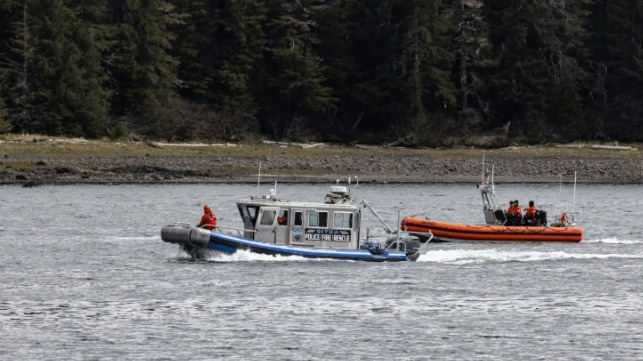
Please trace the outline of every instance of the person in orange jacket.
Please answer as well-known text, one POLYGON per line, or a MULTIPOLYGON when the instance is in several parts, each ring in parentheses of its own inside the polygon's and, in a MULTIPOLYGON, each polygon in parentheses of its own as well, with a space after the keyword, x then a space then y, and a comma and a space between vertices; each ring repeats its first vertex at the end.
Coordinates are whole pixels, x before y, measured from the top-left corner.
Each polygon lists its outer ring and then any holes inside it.
POLYGON ((515 200, 515 212, 517 216, 522 216, 522 207, 520 205, 518 200, 515 200))
POLYGON ((529 208, 526 210, 525 215, 523 220, 523 224, 526 226, 534 226, 539 225, 540 222, 538 218, 538 212, 534 204, 535 203, 532 199, 529 203, 529 208))
POLYGON ((520 224, 522 220, 522 209, 519 204, 518 200, 514 200, 516 201, 510 201, 510 205, 507 211, 507 220, 506 225, 520 225, 520 224))
POLYGON ((200 227, 211 230, 216 228, 217 224, 217 219, 216 215, 207 204, 205 205, 204 206, 204 213, 197 227, 200 227))
POLYGON ((537 216, 536 215, 537 210, 534 204, 534 202, 533 200, 529 202, 529 208, 526 210, 525 215, 527 219, 533 219, 537 216))

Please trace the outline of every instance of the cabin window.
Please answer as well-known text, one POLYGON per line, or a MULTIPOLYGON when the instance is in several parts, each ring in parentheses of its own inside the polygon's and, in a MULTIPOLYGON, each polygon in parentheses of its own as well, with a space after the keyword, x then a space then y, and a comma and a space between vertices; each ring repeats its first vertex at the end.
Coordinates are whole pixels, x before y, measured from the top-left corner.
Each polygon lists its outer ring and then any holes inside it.
POLYGON ((328 225, 328 212, 313 211, 309 211, 308 218, 308 225, 311 227, 327 227, 328 225))
POLYGON ((276 211, 272 210, 264 210, 263 213, 260 223, 262 225, 272 225, 274 222, 276 211))
POLYGON ((251 222, 253 226, 255 225, 257 218, 257 213, 258 207, 254 206, 238 206, 243 222, 246 223, 251 222))
POLYGON ((294 214, 294 220, 293 225, 296 226, 303 226, 303 212, 299 211, 295 211, 294 214))
POLYGON ((353 214, 348 212, 335 212, 334 217, 334 228, 338 228, 338 229, 342 228, 347 229, 352 229, 353 225, 353 214))

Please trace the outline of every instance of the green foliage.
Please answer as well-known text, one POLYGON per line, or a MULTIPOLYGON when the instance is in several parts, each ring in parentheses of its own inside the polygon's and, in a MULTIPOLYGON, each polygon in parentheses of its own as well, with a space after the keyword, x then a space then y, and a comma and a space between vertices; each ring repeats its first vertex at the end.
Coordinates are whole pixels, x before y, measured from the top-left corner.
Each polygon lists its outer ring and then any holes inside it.
POLYGON ((208 89, 212 83, 214 74, 212 49, 216 46, 216 40, 213 35, 212 12, 204 1, 196 0, 175 0, 176 13, 182 14, 181 19, 171 26, 176 36, 173 45, 172 54, 176 59, 180 59, 177 69, 179 94, 188 99, 205 102, 211 100, 211 94, 208 89))
POLYGON ((269 101, 265 105, 262 123, 263 129, 270 131, 275 138, 287 137, 289 132, 300 127, 303 123, 306 127, 323 113, 330 110, 336 100, 332 95, 332 89, 326 85, 321 58, 315 53, 314 45, 320 42, 313 30, 315 24, 310 15, 318 10, 312 1, 304 1, 293 3, 286 1, 273 1, 269 14, 271 19, 266 25, 267 38, 266 43, 263 76, 264 97, 269 101))
POLYGON ((591 75, 588 93, 589 104, 593 112, 590 114, 595 137, 602 140, 618 139, 622 140, 639 141, 643 139, 643 52, 643 29, 640 25, 643 21, 643 5, 642 1, 614 0, 612 1, 596 1, 591 8, 591 24, 592 34, 589 42, 590 50, 588 71, 591 75))
POLYGON ((232 114, 253 116, 258 112, 253 86, 253 80, 257 75, 256 69, 261 65, 262 51, 265 46, 265 37, 262 27, 266 20, 266 7, 263 1, 255 0, 240 2, 221 1, 217 5, 214 15, 215 22, 213 25, 216 30, 213 34, 216 43, 216 47, 213 65, 214 81, 211 85, 215 103, 218 107, 232 114))
POLYGON ((578 85, 583 82, 584 72, 573 56, 583 51, 578 40, 584 36, 584 20, 580 12, 574 12, 575 6, 571 4, 567 7, 560 3, 546 0, 538 0, 526 3, 519 3, 503 0, 493 0, 485 3, 486 11, 490 26, 490 40, 495 54, 492 59, 495 65, 490 74, 491 80, 491 101, 496 120, 490 125, 497 126, 509 121, 513 135, 520 137, 524 136, 538 141, 559 140, 565 135, 559 132, 572 129, 579 125, 582 117, 582 101, 579 94, 580 89, 578 85))
POLYGON ((643 141, 643 2, 627 0, 530 1, 492 0, 360 0, 323 1, 127 0, 5 0, 0 3, 0 132, 32 132, 92 137, 145 137, 175 140, 204 139, 242 139, 254 132, 275 138, 306 139, 415 145, 459 145, 500 146, 516 140, 532 143, 586 139, 643 141))
POLYGON ((0 134, 4 134, 10 132, 12 128, 11 124, 7 121, 8 116, 8 112, 5 106, 4 102, 2 98, 0 98, 0 134))
POLYGON ((166 104, 174 95, 177 81, 176 72, 177 61, 170 54, 173 39, 173 35, 167 28, 178 19, 173 6, 161 0, 112 0, 114 30, 110 50, 111 57, 110 62, 111 84, 115 93, 113 107, 117 114, 131 114, 138 117, 141 128, 153 132, 154 128, 159 126, 158 119, 150 116, 153 110, 166 104))
MULTIPOLYGON (((92 27, 99 18, 89 18, 89 12, 98 8, 90 1, 84 1, 82 9, 74 8, 73 2, 31 0, 14 4, 12 16, 7 16, 8 22, 4 22, 4 33, 9 35, 7 42, 0 45, 4 49, 0 64, 5 71, 1 91, 6 97, 9 110, 8 119, 16 131, 25 131, 84 136, 100 136, 108 119, 108 93, 103 87, 104 78, 99 62, 100 56, 95 47, 96 39, 101 34, 92 27)), ((104 8, 95 12, 104 15, 104 8)))

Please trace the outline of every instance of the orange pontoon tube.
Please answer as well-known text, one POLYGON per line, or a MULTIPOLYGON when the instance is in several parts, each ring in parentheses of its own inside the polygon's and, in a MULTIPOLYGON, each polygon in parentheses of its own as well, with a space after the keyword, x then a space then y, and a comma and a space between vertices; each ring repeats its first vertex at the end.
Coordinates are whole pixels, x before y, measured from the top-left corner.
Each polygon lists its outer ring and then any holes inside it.
POLYGON ((405 217, 401 222, 400 229, 404 231, 425 233, 430 231, 437 240, 459 240, 482 241, 532 241, 541 242, 545 241, 556 242, 581 242, 583 234, 581 227, 559 226, 546 227, 540 226, 515 226, 493 225, 470 225, 430 220, 412 217, 405 217))

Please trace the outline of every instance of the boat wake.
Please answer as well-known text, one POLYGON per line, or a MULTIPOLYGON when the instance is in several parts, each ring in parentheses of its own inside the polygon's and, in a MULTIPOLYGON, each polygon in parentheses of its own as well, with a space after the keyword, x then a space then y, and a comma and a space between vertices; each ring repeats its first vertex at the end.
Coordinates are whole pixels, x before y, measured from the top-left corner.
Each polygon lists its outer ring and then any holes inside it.
POLYGON ((643 240, 624 239, 610 238, 603 238, 605 239, 589 240, 585 240, 581 243, 595 243, 614 244, 636 244, 643 243, 643 240))
POLYGON ((206 260, 210 262, 228 263, 235 262, 292 262, 312 261, 316 260, 299 256, 268 255, 264 254, 255 253, 243 250, 239 250, 232 254, 217 252, 211 252, 206 260))
POLYGON ((461 250, 434 250, 426 253, 419 257, 418 262, 427 262, 444 263, 460 265, 493 262, 526 262, 553 261, 573 259, 643 259, 643 254, 592 254, 570 253, 558 251, 551 252, 529 251, 520 252, 510 251, 486 250, 461 250))

